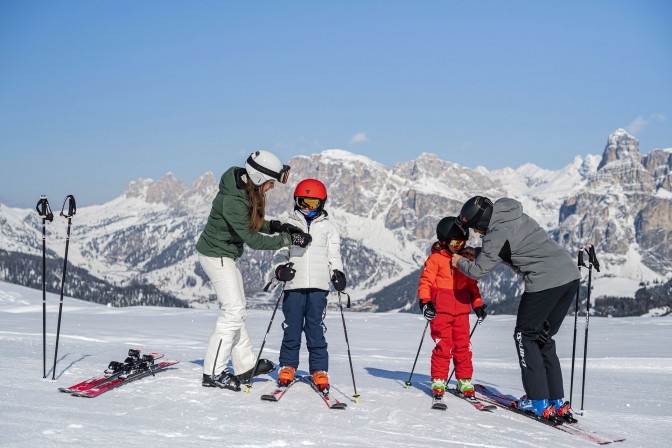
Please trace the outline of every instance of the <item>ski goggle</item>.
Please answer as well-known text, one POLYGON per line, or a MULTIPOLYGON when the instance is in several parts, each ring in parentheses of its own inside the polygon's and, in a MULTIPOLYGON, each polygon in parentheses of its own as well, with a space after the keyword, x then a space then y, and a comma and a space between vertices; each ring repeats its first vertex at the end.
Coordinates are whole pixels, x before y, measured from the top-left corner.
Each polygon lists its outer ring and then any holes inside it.
POLYGON ((467 241, 463 240, 450 240, 449 245, 451 247, 458 250, 464 248, 466 245, 467 241))
POLYGON ((322 204, 321 199, 316 198, 300 197, 296 197, 295 200, 296 205, 301 209, 312 210, 310 211, 319 209, 322 204))
POLYGON ((283 165, 283 167, 277 175, 276 179, 280 182, 280 183, 285 184, 287 183, 290 169, 290 165, 283 165))

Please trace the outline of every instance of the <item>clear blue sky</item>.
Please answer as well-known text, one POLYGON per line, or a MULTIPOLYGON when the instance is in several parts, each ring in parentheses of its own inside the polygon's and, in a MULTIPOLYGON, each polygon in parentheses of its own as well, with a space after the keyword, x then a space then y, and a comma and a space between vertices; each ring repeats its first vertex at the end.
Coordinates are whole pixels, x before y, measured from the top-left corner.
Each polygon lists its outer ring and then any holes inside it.
POLYGON ((553 170, 570 163, 574 156, 601 153, 609 134, 622 126, 639 138, 642 152, 672 144, 672 2, 639 0, 543 1, 136 1, 1 0, 0 5, 0 203, 31 208, 44 192, 58 208, 65 194, 74 194, 80 206, 106 202, 122 193, 130 180, 159 177, 170 171, 188 184, 207 170, 218 175, 232 164, 240 165, 252 150, 266 147, 284 158, 336 147, 363 154, 390 167, 429 151, 466 166, 516 167, 528 161, 553 170))

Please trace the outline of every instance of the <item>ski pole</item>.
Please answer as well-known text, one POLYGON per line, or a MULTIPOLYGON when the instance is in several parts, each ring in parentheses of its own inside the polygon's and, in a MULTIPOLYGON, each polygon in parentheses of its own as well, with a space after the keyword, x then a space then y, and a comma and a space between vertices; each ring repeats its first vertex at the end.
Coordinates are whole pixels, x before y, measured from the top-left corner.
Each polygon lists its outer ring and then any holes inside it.
MULTIPOLYGON (((474 325, 470 333, 470 339, 469 337, 470 341, 477 327, 481 322, 482 324, 482 319, 479 318, 474 325)), ((450 383, 451 380, 454 373, 455 373, 455 369, 454 367, 447 381, 447 383, 450 383)))
MULTIPOLYGON (((339 305, 344 331, 347 349, 348 356, 350 367, 353 384, 355 403, 359 404, 358 403, 358 399, 360 395, 357 392, 355 381, 353 366, 351 355, 350 348, 345 320, 343 310, 341 298, 341 293, 339 290, 338 295, 339 301, 339 305)), ((347 293, 343 292, 347 297, 347 308, 350 308, 350 297, 347 293)))
POLYGON ((60 334, 64 293, 64 287, 66 274, 68 253, 69 245, 72 215, 73 217, 76 212, 76 205, 74 195, 67 195, 64 201, 60 215, 68 219, 68 223, 64 261, 61 286, 57 329, 55 350, 53 370, 52 380, 55 380, 57 357, 60 334), (65 208, 67 202, 69 211, 65 212, 65 208))
MULTIPOLYGON (((580 297, 580 284, 577 290, 575 303, 574 322, 573 346, 572 353, 571 377, 570 382, 570 397, 569 402, 572 403, 573 387, 575 367, 576 342, 577 340, 577 326, 578 312, 580 297)), ((580 273, 581 267, 586 267, 583 257, 584 248, 580 246, 578 254, 577 265, 580 273)))
MULTIPOLYGON (((252 375, 249 380, 246 386, 246 394, 248 394, 252 386, 253 379, 257 372, 259 361, 261 357, 266 341, 266 339, 269 333, 280 302, 283 296, 285 284, 285 282, 282 282, 282 287, 279 295, 273 312, 265 335, 253 370, 252 375)), ((266 290, 270 286, 271 282, 266 285, 266 290)), ((289 263, 290 268, 293 263, 289 263)))
POLYGON ((48 201, 46 195, 42 195, 36 206, 36 209, 39 215, 42 219, 42 282, 43 302, 43 378, 46 378, 46 221, 53 222, 53 214, 48 201))
POLYGON ((587 352, 589 328, 590 306, 592 275, 592 271, 593 267, 599 272, 600 267, 596 257, 594 246, 592 244, 588 245, 589 271, 588 287, 586 311, 586 320, 585 333, 584 348, 583 371, 582 386, 581 409, 582 413, 584 409, 584 399, 586 371, 587 352))
POLYGON ((405 383, 407 390, 412 385, 411 381, 416 365, 421 348, 424 340, 427 329, 429 325, 429 321, 426 321, 426 325, 425 325, 417 352, 415 358, 411 372, 409 378, 405 383))

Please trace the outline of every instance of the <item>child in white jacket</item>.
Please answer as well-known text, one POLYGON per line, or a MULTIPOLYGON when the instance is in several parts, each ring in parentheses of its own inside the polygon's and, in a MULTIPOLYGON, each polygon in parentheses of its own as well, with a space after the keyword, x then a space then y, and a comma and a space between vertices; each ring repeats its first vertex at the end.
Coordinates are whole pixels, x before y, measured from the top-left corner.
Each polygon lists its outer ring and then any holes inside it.
POLYGON ((331 282, 339 293, 345 289, 346 283, 340 252, 340 237, 335 227, 329 219, 328 214, 324 207, 327 197, 326 187, 319 181, 314 179, 305 179, 298 184, 294 193, 294 208, 287 222, 298 227, 311 235, 312 241, 305 249, 295 246, 283 248, 277 251, 273 262, 279 264, 274 273, 278 280, 285 282, 282 311, 285 319, 283 325, 284 333, 279 360, 281 368, 279 372, 278 386, 283 387, 292 382, 298 366, 302 332, 306 334, 306 343, 309 353, 309 370, 317 387, 327 396, 329 391, 327 342, 324 335, 325 329, 323 320, 326 313, 327 297, 331 282))

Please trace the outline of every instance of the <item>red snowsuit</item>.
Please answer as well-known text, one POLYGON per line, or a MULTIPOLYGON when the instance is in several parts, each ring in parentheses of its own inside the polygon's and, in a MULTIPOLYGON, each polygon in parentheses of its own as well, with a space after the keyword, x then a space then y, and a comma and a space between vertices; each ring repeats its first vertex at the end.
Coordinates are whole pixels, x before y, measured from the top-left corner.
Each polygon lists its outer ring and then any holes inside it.
POLYGON ((470 332, 469 315, 472 309, 483 305, 477 282, 451 266, 451 254, 447 249, 443 249, 437 241, 432 247, 431 253, 425 263, 421 276, 418 289, 418 297, 422 303, 434 301, 436 308, 436 317, 430 321, 431 335, 436 344, 432 352, 431 367, 431 379, 439 378, 448 379, 450 361, 452 356, 457 379, 471 378, 473 371, 471 346, 469 336, 470 332))

